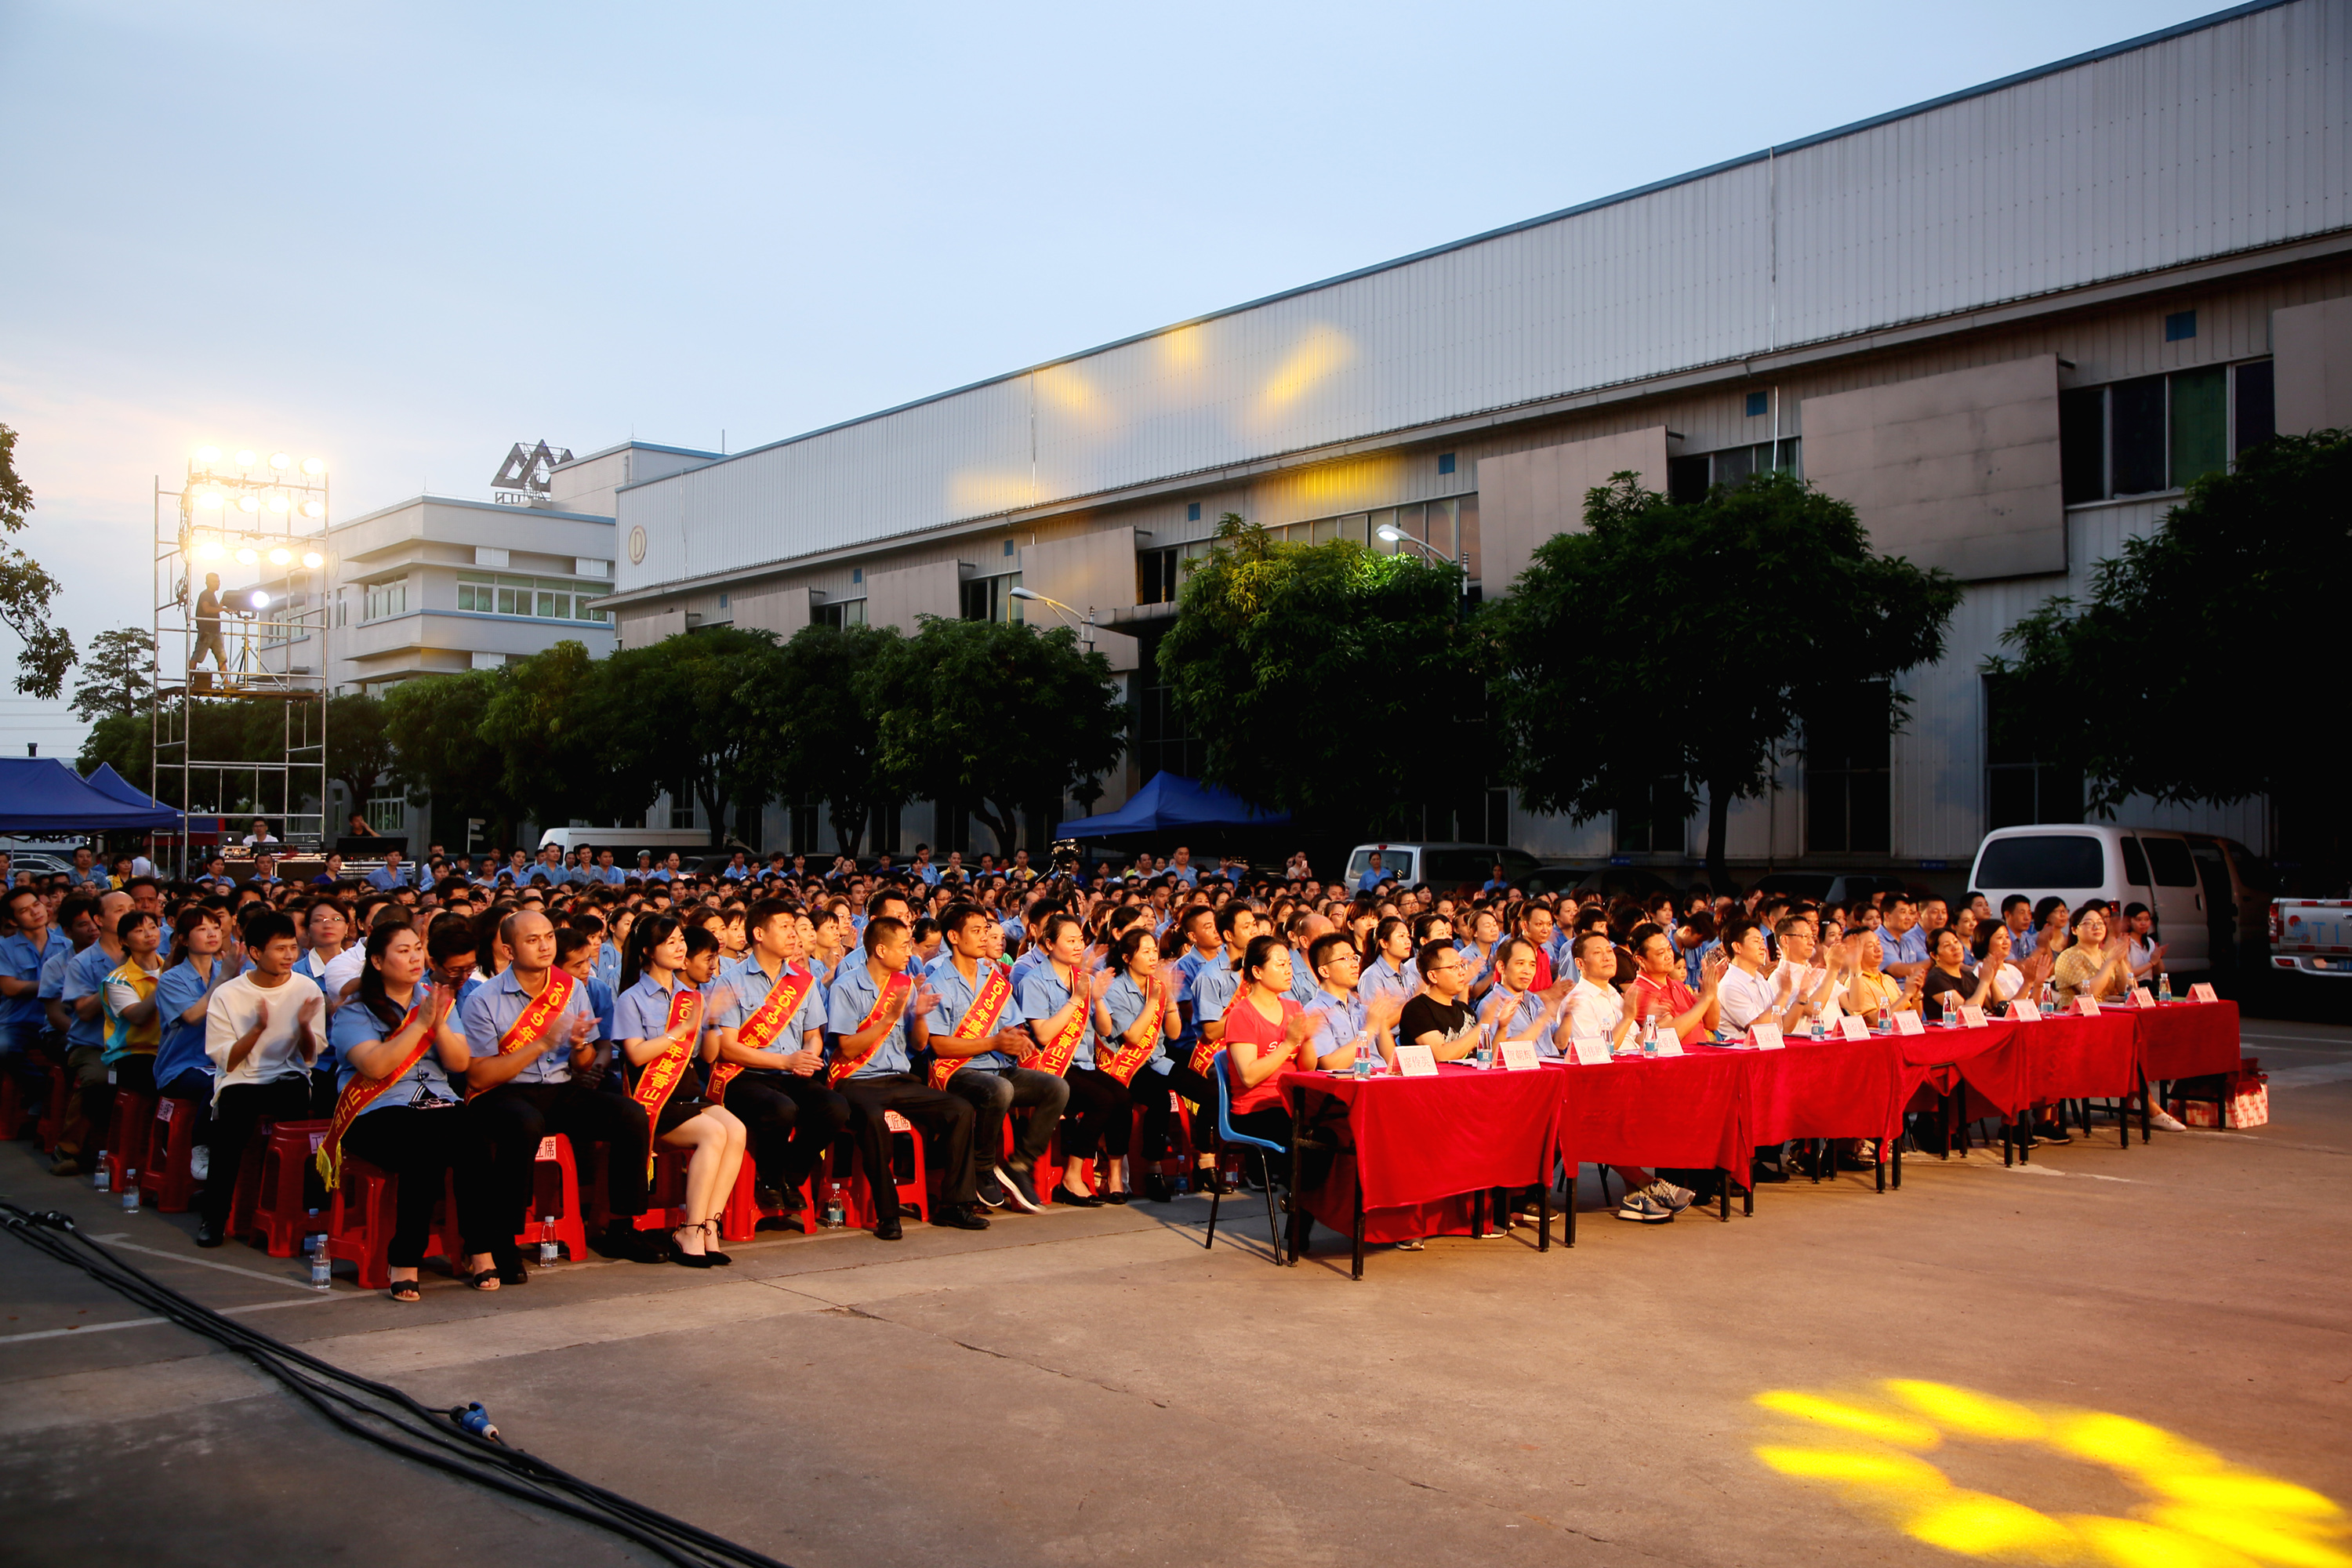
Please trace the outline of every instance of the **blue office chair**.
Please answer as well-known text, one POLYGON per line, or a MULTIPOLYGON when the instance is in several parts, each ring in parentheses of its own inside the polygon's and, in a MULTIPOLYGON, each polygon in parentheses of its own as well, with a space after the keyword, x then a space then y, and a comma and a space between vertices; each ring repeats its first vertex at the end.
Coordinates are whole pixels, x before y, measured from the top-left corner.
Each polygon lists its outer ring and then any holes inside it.
MULTIPOLYGON (((1234 1131, 1230 1119, 1230 1087, 1227 1073, 1226 1050, 1217 1050, 1209 1068, 1216 1089, 1215 1114, 1218 1135, 1224 1143, 1244 1148, 1245 1161, 1249 1151, 1255 1151, 1261 1166, 1260 1174, 1265 1194, 1274 1259, 1278 1267, 1285 1265, 1286 1237, 1275 1208, 1269 1154, 1287 1155, 1289 1151, 1280 1144, 1234 1131)), ((1212 1210, 1204 1248, 1212 1250, 1222 1196, 1222 1182, 1213 1194, 1212 1210)))

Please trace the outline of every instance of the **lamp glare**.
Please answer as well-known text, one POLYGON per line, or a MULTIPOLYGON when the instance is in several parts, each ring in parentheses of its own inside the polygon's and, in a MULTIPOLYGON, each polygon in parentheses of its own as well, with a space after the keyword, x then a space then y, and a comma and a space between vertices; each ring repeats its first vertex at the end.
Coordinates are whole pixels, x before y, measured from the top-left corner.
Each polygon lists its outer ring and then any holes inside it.
POLYGON ((217 489, 208 489, 200 492, 196 498, 196 504, 200 509, 208 510, 218 510, 223 504, 223 496, 217 489))
POLYGON ((307 518, 316 519, 323 516, 325 509, 322 502, 313 500, 303 502, 301 513, 307 518))
POLYGON ((257 454, 249 449, 240 449, 236 456, 236 466, 242 470, 252 468, 258 459, 257 454))
POLYGON ((223 545, 218 541, 207 540, 196 547, 195 553, 199 560, 209 562, 222 559, 226 552, 223 545))
POLYGON ((1377 531, 1380 538, 1390 542, 1399 542, 1404 536, 1394 525, 1384 525, 1377 531))
POLYGON ((258 558, 257 551, 249 546, 238 548, 234 556, 241 564, 251 565, 257 563, 258 558))
POLYGON ((250 602, 253 608, 257 611, 267 607, 270 601, 270 596, 263 590, 256 589, 250 592, 250 602))
POLYGON ((207 445, 199 449, 196 455, 197 461, 208 468, 221 459, 221 450, 215 446, 207 445))
POLYGON ((282 452, 272 453, 268 460, 268 465, 273 470, 283 471, 291 465, 292 459, 289 454, 282 452))
POLYGON ((282 494, 272 494, 268 500, 268 509, 272 513, 283 515, 289 511, 291 504, 289 499, 282 494))
POLYGON ((257 513, 260 508, 260 500, 250 493, 238 497, 236 503, 238 510, 247 513, 257 513))
POLYGON ((323 474, 326 466, 321 458, 314 457, 304 459, 301 466, 302 471, 307 475, 316 477, 323 474))
POLYGON ((318 551, 305 552, 301 558, 302 564, 307 568, 315 570, 322 566, 324 558, 318 551))
POLYGON ((289 564, 293 558, 293 552, 281 546, 268 551, 268 560, 273 565, 283 566, 289 564))

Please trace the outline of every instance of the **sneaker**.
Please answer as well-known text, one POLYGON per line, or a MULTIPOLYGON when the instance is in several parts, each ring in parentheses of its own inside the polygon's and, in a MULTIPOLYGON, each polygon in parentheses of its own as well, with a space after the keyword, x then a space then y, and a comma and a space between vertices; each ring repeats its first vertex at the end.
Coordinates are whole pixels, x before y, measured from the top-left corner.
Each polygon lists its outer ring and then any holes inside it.
POLYGON ((1658 1178, 1635 1195, 1647 1197, 1675 1214, 1692 1206, 1697 1195, 1691 1190, 1658 1178))
POLYGON ((1636 1223, 1655 1224, 1671 1223, 1675 1212, 1646 1194, 1645 1191, 1628 1195, 1615 1212, 1617 1219, 1636 1223))
POLYGON ((1399 1241, 1395 1245, 1395 1250, 1408 1252, 1421 1252, 1426 1249, 1424 1241, 1417 1237, 1399 1241))
POLYGON ((192 1149, 190 1156, 190 1173, 193 1180, 200 1182, 206 1180, 209 1176, 210 1163, 208 1145, 198 1144, 192 1149))
POLYGON ((976 1194, 980 1203, 991 1210, 1000 1210, 1005 1207, 1010 1200, 1005 1190, 992 1172, 982 1173, 976 1184, 976 1194))
POLYGON ((2148 1123, 2152 1128, 2168 1131, 2185 1131, 2189 1130, 2187 1124, 2161 1109, 2151 1109, 2148 1123))
POLYGON ((993 1167, 993 1176, 1013 1205, 1031 1214, 1043 1214, 1045 1207, 1039 1200, 1031 1184, 1029 1172, 1016 1167, 1006 1161, 1001 1161, 993 1167))

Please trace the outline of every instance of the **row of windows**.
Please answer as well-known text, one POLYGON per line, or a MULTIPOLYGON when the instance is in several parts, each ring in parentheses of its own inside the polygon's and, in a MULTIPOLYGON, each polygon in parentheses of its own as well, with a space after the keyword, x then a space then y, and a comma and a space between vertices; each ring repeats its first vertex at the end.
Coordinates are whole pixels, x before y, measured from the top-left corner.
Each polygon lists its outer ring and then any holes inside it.
POLYGON ((388 616, 406 614, 408 601, 408 579, 404 577, 383 583, 367 584, 364 589, 363 605, 363 619, 371 621, 388 616))
POLYGON ((610 594, 608 586, 585 591, 570 580, 461 573, 457 574, 457 609, 464 611, 600 623, 608 622, 610 611, 590 607, 590 600, 610 594))
POLYGON ((2263 360, 2229 366, 2209 366, 2060 392, 2063 499, 2069 505, 2179 489, 2200 477, 2223 469, 2233 457, 2275 434, 2272 361, 2263 360))
POLYGON ((961 619, 1018 625, 1024 623, 1024 602, 1013 596, 1012 590, 1022 584, 1022 573, 1013 573, 995 576, 967 579, 961 584, 961 619))
POLYGON ((1669 458, 1667 492, 1670 500, 1685 505, 1704 500, 1712 487, 1740 485, 1757 474, 1776 469, 1801 476, 1799 437, 1784 437, 1776 444, 1770 441, 1744 445, 1707 453, 1669 458))
POLYGON ((811 623, 841 628, 867 625, 866 614, 867 601, 863 598, 812 605, 811 623))
MULTIPOLYGON (((1275 541, 1315 546, 1344 539, 1385 555, 1407 552, 1465 563, 1469 580, 1477 581, 1480 572, 1477 495, 1473 495, 1269 527, 1265 531, 1275 541), (1402 539, 1384 538, 1382 531, 1395 531, 1402 539), (1418 542, 1426 550, 1418 550, 1407 541, 1418 542)), ((1138 552, 1138 604, 1175 603, 1181 592, 1184 561, 1206 558, 1213 542, 1204 540, 1138 552)))

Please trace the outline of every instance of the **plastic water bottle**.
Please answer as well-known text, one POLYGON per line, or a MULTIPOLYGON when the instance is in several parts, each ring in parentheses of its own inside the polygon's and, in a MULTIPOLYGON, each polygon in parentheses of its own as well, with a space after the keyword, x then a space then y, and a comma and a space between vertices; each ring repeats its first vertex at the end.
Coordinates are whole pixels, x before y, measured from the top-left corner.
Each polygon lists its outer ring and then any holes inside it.
POLYGON ((105 1156, 107 1152, 100 1150, 98 1154, 93 1177, 94 1189, 100 1192, 109 1192, 110 1182, 110 1173, 105 1156))
POLYGON ((2159 968, 2158 972, 2158 983, 2157 996, 2159 1004, 2168 1003, 2174 1000, 2168 972, 2159 968))
POLYGON ((558 1243, 551 1215, 542 1215, 538 1245, 539 1262, 541 1267, 552 1267, 558 1262, 558 1243))
POLYGON ((1642 1053, 1644 1058, 1654 1058, 1658 1053, 1658 1026, 1655 1014, 1652 1013, 1645 1018, 1642 1039, 1642 1053))
POLYGON ((838 1184, 828 1184, 826 1199, 822 1224, 824 1228, 843 1228, 845 1225, 845 1209, 838 1184))
POLYGON ((121 1197, 121 1207, 125 1213, 138 1213, 141 1207, 141 1194, 135 1168, 125 1167, 121 1197))
POLYGON ((320 1243, 310 1253, 310 1285, 316 1291, 327 1291, 331 1289, 332 1260, 323 1243, 323 1237, 313 1238, 320 1243))

